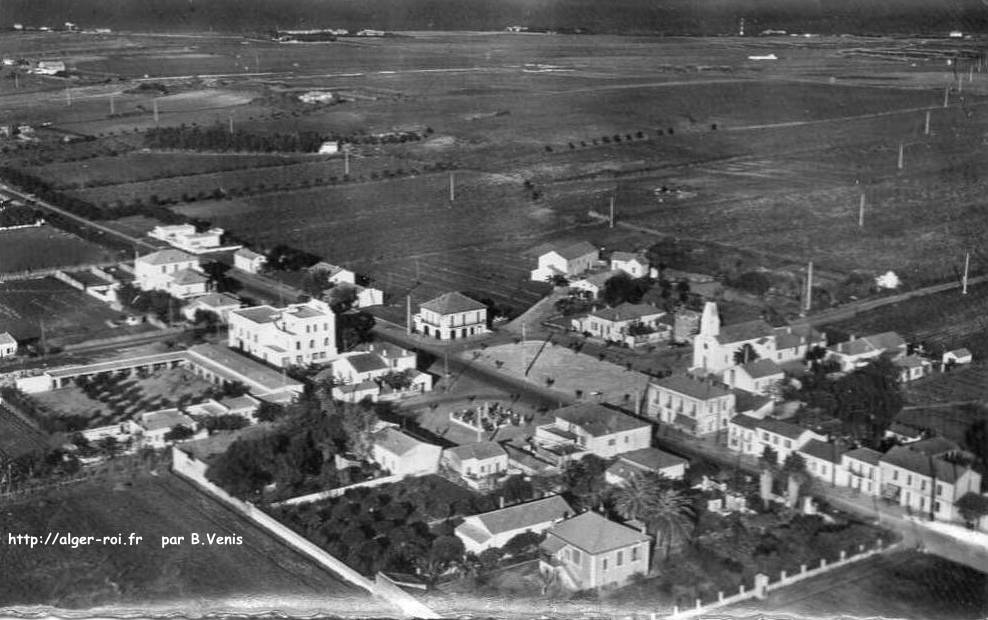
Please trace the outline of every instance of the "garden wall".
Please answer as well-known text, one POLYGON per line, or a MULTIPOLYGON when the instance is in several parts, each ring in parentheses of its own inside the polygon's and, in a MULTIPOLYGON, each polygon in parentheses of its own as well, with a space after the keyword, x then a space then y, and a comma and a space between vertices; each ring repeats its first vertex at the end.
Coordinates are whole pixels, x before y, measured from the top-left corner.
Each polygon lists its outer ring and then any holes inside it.
MULTIPOLYGON (((387 484, 398 482, 408 477, 414 477, 415 475, 402 474, 378 478, 328 490, 295 497, 272 504, 273 507, 278 507, 305 504, 341 496, 351 489, 366 487, 370 488, 387 484)), ((427 475, 432 472, 425 472, 417 475, 427 475)))
POLYGON ((383 579, 373 581, 361 575, 336 558, 251 504, 233 497, 205 477, 206 464, 183 452, 176 447, 172 447, 172 468, 175 473, 193 483, 202 490, 251 520, 274 536, 298 551, 352 584, 373 594, 393 605, 406 615, 413 618, 438 619, 440 616, 416 599, 383 579))

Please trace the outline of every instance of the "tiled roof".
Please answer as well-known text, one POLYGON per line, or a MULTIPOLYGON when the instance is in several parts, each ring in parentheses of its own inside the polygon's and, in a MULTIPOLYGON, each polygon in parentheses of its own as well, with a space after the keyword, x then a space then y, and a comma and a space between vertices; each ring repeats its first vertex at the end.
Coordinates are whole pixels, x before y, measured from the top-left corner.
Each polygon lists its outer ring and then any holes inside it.
POLYGON ((374 353, 389 359, 407 357, 415 355, 414 351, 412 351, 391 343, 382 341, 377 341, 360 344, 353 349, 355 351, 374 353))
POLYGON ((344 358, 358 373, 364 373, 376 371, 389 368, 388 366, 380 356, 372 353, 358 353, 349 355, 344 358))
POLYGON ((609 520, 596 512, 590 511, 558 523, 548 530, 548 539, 555 537, 592 555, 598 554, 627 547, 636 544, 649 541, 650 537, 630 527, 609 520))
POLYGON ((226 293, 210 293, 205 295, 197 297, 191 302, 196 305, 205 306, 216 308, 216 307, 239 306, 240 302, 239 299, 226 293))
POLYGON ((659 471, 666 468, 688 463, 688 460, 670 453, 654 448, 646 448, 629 452, 620 455, 619 461, 626 461, 642 469, 653 471, 659 471))
POLYGON ((204 283, 209 281, 205 275, 197 271, 186 268, 175 272, 172 274, 172 280, 175 284, 182 285, 186 285, 204 283))
POLYGON ((644 265, 648 266, 648 261, 642 254, 629 252, 616 251, 611 254, 610 260, 613 261, 625 262, 636 261, 644 265))
POLYGON ((545 498, 508 507, 468 517, 468 520, 477 520, 491 535, 528 528, 561 519, 574 512, 567 502, 559 495, 553 495, 545 498))
POLYGON ((882 453, 867 447, 860 447, 845 453, 845 457, 852 459, 871 465, 877 465, 883 455, 882 453))
POLYGON ((811 439, 803 447, 798 450, 798 452, 826 461, 839 464, 841 460, 841 449, 835 444, 826 442, 815 439, 811 439))
POLYGON ((820 342, 823 338, 822 334, 809 325, 800 324, 774 328, 776 339, 776 349, 791 349, 804 344, 808 344, 812 342, 820 342))
POLYGON ((652 381, 653 385, 696 399, 707 400, 727 396, 731 391, 727 386, 710 378, 702 378, 687 374, 675 374, 652 381))
POLYGON ((484 441, 460 445, 446 450, 446 451, 456 455, 462 461, 474 459, 477 460, 482 460, 506 456, 506 452, 498 443, 490 441, 484 441))
POLYGON ((620 412, 595 403, 585 403, 565 407, 555 411, 556 418, 564 420, 581 428, 590 434, 597 437, 650 426, 648 422, 642 421, 620 412))
POLYGON ((195 363, 212 366, 211 370, 224 377, 248 383, 248 387, 255 394, 268 391, 297 390, 301 387, 300 383, 287 377, 274 369, 226 347, 212 344, 202 344, 191 347, 188 352, 193 355, 195 363))
POLYGON ((905 437, 914 438, 919 438, 922 434, 921 430, 909 424, 894 421, 889 427, 887 432, 905 437))
POLYGON ((758 427, 769 432, 791 439, 798 439, 807 429, 788 422, 783 421, 772 418, 766 418, 759 421, 758 427))
POLYGON ((598 248, 586 241, 581 241, 565 245, 556 245, 553 247, 554 251, 567 260, 572 260, 592 253, 596 255, 598 252, 598 248))
POLYGON ((895 332, 885 332, 845 342, 839 343, 830 347, 831 350, 844 355, 852 356, 859 355, 871 352, 878 352, 901 348, 907 346, 905 340, 895 332))
POLYGON ((947 353, 959 358, 967 357, 972 355, 970 350, 962 347, 962 348, 955 349, 947 352, 947 353))
POLYGON ((908 446, 895 446, 881 458, 881 462, 887 463, 926 477, 934 477, 938 480, 952 484, 970 468, 965 466, 951 463, 939 457, 928 455, 912 449, 908 446))
POLYGON ((743 414, 738 414, 730 419, 729 423, 735 425, 752 430, 756 430, 762 420, 743 414))
POLYGON ((377 432, 372 435, 374 444, 396 455, 403 455, 421 445, 428 445, 396 429, 389 427, 377 432))
POLYGON ((486 309, 485 305, 459 292, 451 292, 421 304, 421 308, 435 312, 441 315, 447 315, 457 313, 486 309))
POLYGON ((232 411, 237 411, 249 409, 255 409, 261 404, 258 400, 248 395, 241 395, 243 396, 223 398, 220 402, 222 404, 232 411))
POLYGON ((9 345, 16 345, 17 341, 7 332, 2 332, 0 335, 0 344, 9 345))
POLYGON ((607 308, 593 312, 591 315, 600 319, 613 322, 639 320, 645 317, 664 314, 664 311, 648 304, 633 304, 625 302, 614 308, 607 308))
POLYGON ((616 275, 623 274, 624 272, 620 270, 608 270, 587 275, 581 278, 578 282, 582 282, 600 288, 604 286, 606 282, 616 275))
POLYGON ((731 390, 735 395, 735 410, 740 413, 751 411, 757 411, 761 409, 766 405, 772 402, 771 398, 767 396, 752 393, 745 390, 737 389, 731 390))
POLYGON ((146 255, 138 257, 137 260, 143 263, 153 265, 164 265, 182 262, 188 262, 190 261, 197 262, 197 258, 193 255, 177 249, 168 248, 146 255))
POLYGON ((774 335, 774 330, 768 323, 761 319, 757 319, 752 321, 722 326, 717 337, 717 341, 721 344, 728 344, 749 341, 767 337, 774 335))
POLYGON ((783 374, 782 370, 773 360, 762 358, 746 364, 741 367, 748 375, 754 379, 764 378, 771 376, 783 374))
POLYGON ((917 355, 910 355, 894 360, 893 364, 899 367, 906 368, 920 368, 929 363, 925 359, 917 355))
POLYGON ((929 455, 939 455, 948 452, 956 451, 960 450, 960 446, 956 443, 944 437, 936 436, 910 444, 908 448, 929 455))
POLYGON ((258 253, 251 250, 247 248, 242 248, 233 253, 237 256, 251 260, 255 260, 259 258, 265 258, 264 255, 258 253))
POLYGON ((890 331, 877 334, 866 337, 870 344, 877 349, 886 350, 905 347, 907 342, 898 334, 890 331))

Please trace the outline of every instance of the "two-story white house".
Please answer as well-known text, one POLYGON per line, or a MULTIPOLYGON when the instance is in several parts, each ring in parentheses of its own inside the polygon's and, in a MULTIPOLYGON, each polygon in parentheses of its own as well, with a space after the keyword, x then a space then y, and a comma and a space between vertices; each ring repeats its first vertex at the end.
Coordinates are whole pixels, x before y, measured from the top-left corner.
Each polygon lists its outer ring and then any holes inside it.
POLYGON ((571 324, 573 330, 604 340, 624 343, 631 347, 662 341, 668 341, 671 337, 671 321, 661 321, 667 313, 647 304, 633 304, 625 302, 616 307, 597 310, 587 315, 572 319, 571 324))
POLYGON ((542 574, 554 573, 560 584, 572 591, 593 589, 608 586, 621 586, 627 584, 634 575, 646 575, 649 569, 651 537, 638 530, 610 520, 595 512, 590 511, 557 523, 547 530, 546 538, 540 547, 541 555, 539 569, 542 574))
POLYGON ((234 268, 252 274, 256 274, 261 271, 266 262, 266 257, 259 253, 253 251, 247 248, 239 248, 234 254, 234 268))
POLYGON ((902 506, 938 520, 952 521, 960 518, 955 503, 968 492, 980 493, 981 475, 967 464, 956 444, 943 438, 935 437, 903 446, 895 446, 883 455, 879 462, 882 486, 881 496, 902 506))
POLYGON ((663 423, 695 436, 707 436, 726 428, 729 420, 735 415, 735 395, 729 387, 721 383, 712 376, 700 377, 684 373, 653 380, 649 383, 649 393, 645 410, 647 415, 663 423))
POLYGON ((879 496, 881 489, 881 475, 879 464, 883 453, 866 447, 861 447, 844 453, 841 458, 841 465, 846 473, 848 487, 868 495, 879 496))
POLYGON ((848 475, 843 463, 843 455, 845 451, 840 445, 834 442, 828 442, 817 439, 811 439, 796 451, 803 457, 807 471, 812 477, 835 486, 848 486, 848 475))
POLYGON ((776 453, 780 464, 794 451, 798 450, 811 440, 826 441, 826 437, 809 429, 787 422, 773 418, 760 419, 740 414, 733 417, 728 424, 728 446, 731 450, 752 456, 761 457, 766 447, 771 447, 776 453))
POLYGON ((537 426, 534 437, 535 443, 550 446, 570 446, 578 450, 594 454, 602 458, 608 458, 624 453, 649 447, 651 442, 652 424, 596 403, 582 403, 558 409, 554 413, 555 423, 537 426))
POLYGON ((571 277, 579 275, 593 268, 599 259, 599 249, 588 242, 583 241, 574 243, 547 244, 537 249, 538 257, 538 267, 531 272, 531 280, 543 282, 555 276, 571 277))
POLYGON ((326 363, 337 356, 335 321, 335 315, 326 303, 316 300, 311 300, 304 303, 293 304, 281 309, 265 305, 229 311, 228 344, 231 348, 241 350, 274 366, 281 368, 293 365, 326 363))
POLYGON ((760 359, 732 367, 724 371, 722 376, 724 383, 733 388, 741 389, 754 394, 765 395, 777 394, 776 388, 785 377, 784 371, 771 359, 760 359))
POLYGON ((165 249, 136 258, 134 268, 136 287, 146 291, 155 290, 164 291, 177 298, 189 298, 207 294, 209 279, 201 271, 198 257, 178 249, 165 249))
POLYGON ((414 332, 440 340, 457 340, 487 333, 487 306, 459 292, 451 292, 421 304, 419 313, 413 316, 414 332))
POLYGON ((203 232, 197 232, 195 227, 191 224, 183 224, 179 225, 164 225, 157 226, 147 235, 166 242, 178 249, 195 254, 214 251, 222 247, 221 238, 225 231, 220 228, 213 228, 203 232))
POLYGON ((827 348, 827 359, 836 361, 843 372, 849 372, 862 367, 883 355, 888 355, 894 360, 906 355, 907 343, 901 336, 894 332, 884 332, 879 334, 858 338, 853 337, 847 341, 836 344, 827 348))
POLYGON ((470 487, 476 489, 488 489, 506 476, 509 469, 508 454, 500 444, 492 441, 481 441, 444 449, 441 464, 454 474, 459 477, 470 487))
POLYGON ((373 401, 423 393, 432 390, 432 376, 416 369, 417 357, 415 352, 388 343, 374 342, 360 345, 350 352, 340 355, 330 363, 329 374, 333 380, 332 394, 335 399, 351 402, 357 402, 368 396, 373 401))
POLYGON ((467 552, 478 554, 486 549, 501 547, 517 535, 528 532, 536 534, 540 534, 556 523, 574 514, 573 510, 560 495, 552 495, 544 498, 466 517, 453 533, 462 541, 467 552))
POLYGON ((619 251, 614 251, 610 257, 610 268, 613 270, 619 270, 624 272, 633 278, 642 278, 648 276, 650 272, 650 265, 648 260, 643 253, 634 253, 619 251))

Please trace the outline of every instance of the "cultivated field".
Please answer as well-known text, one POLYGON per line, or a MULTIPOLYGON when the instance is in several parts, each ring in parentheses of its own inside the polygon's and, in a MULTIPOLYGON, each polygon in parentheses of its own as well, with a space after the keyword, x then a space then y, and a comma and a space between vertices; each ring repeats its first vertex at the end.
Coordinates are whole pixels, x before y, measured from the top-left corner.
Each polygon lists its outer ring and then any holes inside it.
POLYGON ((43 451, 48 447, 47 439, 44 434, 27 424, 15 414, 0 405, 0 462, 8 458, 12 459, 36 450, 43 451))
POLYGON ((152 475, 122 476, 117 485, 110 481, 85 482, 24 501, 6 504, 0 516, 3 531, 43 535, 49 531, 63 534, 109 536, 120 534, 126 539, 132 531, 144 538, 137 546, 29 547, 5 544, 0 547, 0 562, 5 568, 0 579, 0 605, 52 605, 65 608, 128 607, 138 605, 146 612, 160 605, 174 612, 187 608, 190 613, 217 613, 244 604, 260 611, 306 609, 336 615, 386 613, 365 595, 278 543, 262 531, 171 474, 152 475), (242 545, 188 545, 189 533, 242 536, 242 545), (161 537, 185 535, 185 545, 162 549, 161 537))
POLYGON ((982 361, 968 366, 956 367, 947 373, 936 373, 924 379, 907 384, 904 388, 909 403, 919 406, 936 403, 974 401, 988 399, 988 367, 982 361))
POLYGON ((0 231, 0 273, 6 273, 53 268, 104 262, 115 258, 111 252, 100 246, 48 225, 37 227, 0 231))
POLYGON ((40 279, 0 283, 0 330, 9 331, 18 341, 40 339, 43 324, 48 346, 59 346, 91 339, 152 331, 153 327, 147 324, 111 328, 106 322, 119 319, 120 315, 98 300, 51 277, 40 279))

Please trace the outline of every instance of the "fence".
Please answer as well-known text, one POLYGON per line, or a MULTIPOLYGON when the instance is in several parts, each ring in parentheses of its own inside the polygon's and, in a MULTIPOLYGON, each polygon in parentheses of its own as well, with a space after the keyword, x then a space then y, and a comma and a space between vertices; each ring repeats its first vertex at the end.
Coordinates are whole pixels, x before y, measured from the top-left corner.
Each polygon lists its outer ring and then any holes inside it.
POLYGON ((410 617, 427 619, 440 618, 435 612, 385 579, 371 580, 358 573, 342 562, 251 504, 233 497, 205 478, 206 464, 174 447, 172 447, 172 468, 175 473, 191 482, 207 493, 260 526, 272 535, 352 584, 377 596, 391 604, 410 617))
MULTIPOLYGON (((753 598, 764 599, 767 593, 832 570, 839 567, 871 557, 886 550, 880 538, 872 549, 866 549, 864 544, 859 546, 856 554, 848 556, 846 551, 841 551, 838 561, 830 563, 825 559, 821 559, 816 567, 810 568, 805 564, 800 566, 800 571, 791 575, 786 571, 781 571, 777 581, 771 581, 769 576, 762 573, 756 574, 753 587, 747 589, 744 585, 739 586, 739 593, 726 597, 723 592, 718 592, 717 600, 704 604, 701 599, 696 599, 695 607, 681 610, 677 605, 668 618, 678 620, 705 614, 713 610, 753 598)), ((658 614, 651 614, 651 620, 657 620, 658 614)))
POLYGON ((112 266, 116 265, 120 261, 105 261, 102 262, 37 269, 31 269, 14 272, 0 273, 0 282, 39 279, 49 276, 53 276, 57 273, 69 269, 75 271, 112 266))
MULTIPOLYGON (((351 489, 362 488, 370 488, 387 484, 398 482, 410 476, 410 474, 399 474, 364 481, 345 486, 291 498, 272 504, 272 507, 278 507, 305 504, 341 496, 351 489)), ((422 474, 412 474, 411 476, 419 475, 425 475, 432 472, 425 472, 422 474)))

